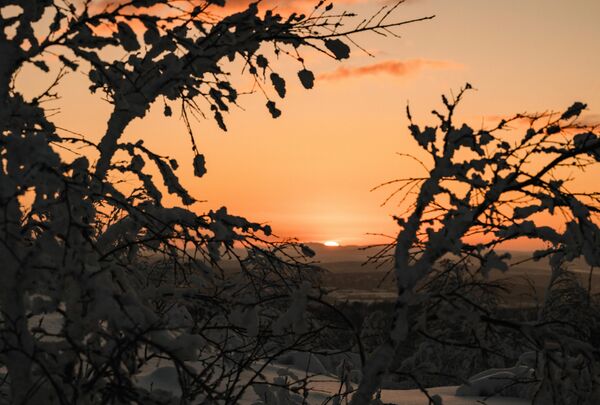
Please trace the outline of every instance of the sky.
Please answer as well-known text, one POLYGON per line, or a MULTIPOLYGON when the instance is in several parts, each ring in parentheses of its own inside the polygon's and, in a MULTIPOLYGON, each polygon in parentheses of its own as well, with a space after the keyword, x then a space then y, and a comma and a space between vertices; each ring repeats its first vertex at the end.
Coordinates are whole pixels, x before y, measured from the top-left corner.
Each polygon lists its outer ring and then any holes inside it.
MULTIPOLYGON (((358 35, 353 38, 374 57, 353 47, 351 58, 340 62, 309 52, 304 55, 308 66, 317 76, 314 88, 306 91, 294 77, 300 66, 285 59, 275 63, 276 70, 288 80, 288 95, 277 103, 284 114, 273 120, 265 107, 265 99, 257 94, 241 97, 240 108, 225 117, 229 130, 226 134, 208 119, 194 124, 199 149, 206 157, 208 174, 201 179, 193 177, 191 163, 193 156, 183 122, 161 116, 162 106, 157 106, 145 119, 134 121, 125 134, 133 139, 143 137, 147 147, 180 160, 182 181, 196 198, 205 201, 193 207, 200 212, 226 205, 230 212, 271 225, 276 235, 314 242, 333 240, 345 245, 378 243, 387 239, 378 234, 394 235, 398 228, 390 216, 398 210, 395 200, 381 207, 390 190, 369 191, 380 183, 399 177, 422 174, 417 164, 398 156, 398 152, 420 154, 408 132, 405 108, 409 102, 417 122, 427 123, 432 118, 428 112, 440 106, 440 94, 455 92, 468 81, 475 87, 461 107, 459 117, 480 127, 496 117, 517 113, 564 109, 577 100, 588 103, 588 119, 600 119, 600 2, 593 0, 516 0, 494 1, 468 0, 409 0, 397 9, 392 19, 399 20, 435 15, 432 20, 405 26, 396 30, 401 38, 385 37, 370 33, 358 35)), ((75 75, 63 87, 60 114, 54 117, 61 126, 98 138, 105 129, 109 106, 98 97, 89 95, 83 78, 75 75)), ((362 16, 372 14, 385 3, 379 0, 351 0, 335 3, 336 9, 356 11, 362 16)), ((306 7, 312 3, 305 1, 281 1, 281 10, 306 7)), ((580 181, 591 182, 599 173, 588 173, 580 181)), ((233 76, 240 75, 239 67, 232 65, 230 71, 233 76)), ((27 83, 31 87, 43 87, 42 83, 27 83)))

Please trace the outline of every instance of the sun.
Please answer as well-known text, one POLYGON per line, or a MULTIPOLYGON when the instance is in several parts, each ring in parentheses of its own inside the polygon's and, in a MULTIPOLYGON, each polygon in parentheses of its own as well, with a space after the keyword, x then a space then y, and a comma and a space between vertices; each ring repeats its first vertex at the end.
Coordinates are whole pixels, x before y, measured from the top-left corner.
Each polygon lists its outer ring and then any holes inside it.
POLYGON ((325 246, 332 247, 338 247, 341 245, 336 241, 325 241, 324 244, 325 246))

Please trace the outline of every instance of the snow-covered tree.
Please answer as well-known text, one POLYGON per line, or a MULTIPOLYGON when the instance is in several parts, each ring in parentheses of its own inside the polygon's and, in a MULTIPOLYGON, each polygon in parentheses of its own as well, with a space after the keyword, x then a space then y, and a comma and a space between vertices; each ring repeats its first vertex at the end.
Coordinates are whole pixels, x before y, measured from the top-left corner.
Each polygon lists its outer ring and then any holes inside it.
MULTIPOLYGON (((596 128, 584 125, 578 119, 586 105, 577 101, 562 113, 522 114, 503 120, 493 128, 476 130, 465 124, 456 125, 454 116, 458 103, 471 86, 467 85, 454 99, 442 98, 445 111, 432 113, 439 121, 439 125, 422 127, 414 123, 407 108, 411 136, 429 156, 429 162, 414 158, 426 171, 425 176, 393 180, 384 185, 399 185, 394 194, 404 195, 402 202, 414 200, 403 214, 395 217, 400 229, 394 244, 380 253, 381 257, 389 256, 393 261, 397 292, 394 319, 391 331, 366 362, 361 383, 352 400, 353 405, 368 403, 380 385, 397 352, 417 325, 418 320, 408 315, 412 304, 426 298, 416 290, 428 281, 441 261, 450 259, 459 264, 469 262, 469 266, 484 276, 492 270, 507 271, 510 254, 498 252, 498 247, 508 241, 528 238, 540 241, 545 247, 534 252, 531 260, 549 258, 551 275, 550 286, 561 274, 565 264, 583 256, 590 267, 600 266, 600 233, 598 218, 600 203, 597 189, 571 190, 574 173, 598 169, 600 165, 600 139, 596 128), (525 121, 529 126, 517 138, 507 136, 518 131, 510 126, 525 121), (544 216, 564 218, 564 226, 545 225, 544 216)), ((465 296, 460 306, 444 313, 459 322, 474 315, 465 310, 470 307, 478 321, 518 331, 541 352, 556 344, 548 364, 561 363, 572 376, 577 365, 586 364, 589 381, 594 381, 598 375, 598 351, 590 345, 558 333, 554 324, 541 321, 523 324, 495 318, 465 296)))
MULTIPOLYGON (((272 229, 218 209, 200 215, 190 207, 196 200, 177 179, 178 162, 147 149, 142 139, 130 142, 122 136, 133 120, 144 118, 153 104, 163 103, 165 116, 171 116, 176 102, 187 125, 192 117, 209 114, 225 130, 225 114, 238 100, 239 91, 231 82, 228 69, 241 60, 246 75, 262 88, 272 85, 280 99, 286 95, 286 80, 274 70, 274 57, 290 57, 298 62, 298 81, 309 90, 315 80, 300 53, 311 48, 338 60, 350 57, 349 36, 366 31, 384 32, 408 22, 387 23, 388 12, 347 29, 350 13, 337 14, 321 0, 310 15, 294 14, 284 17, 251 3, 245 11, 219 18, 215 12, 225 1, 130 0, 118 1, 88 0, 0 1, 0 258, 0 358, 5 376, 1 390, 5 400, 13 404, 36 403, 236 403, 260 377, 265 366, 288 348, 303 348, 320 331, 305 317, 313 270, 302 258, 312 253, 307 247, 267 241, 272 229), (100 92, 111 107, 105 132, 98 143, 57 127, 51 119, 52 109, 57 106, 61 80, 75 70, 89 79, 91 92, 100 92), (40 80, 49 79, 48 90, 29 98, 18 86, 18 76, 27 65, 38 69, 40 80), (176 383, 171 391, 152 386, 152 374, 169 370, 176 383), (179 197, 182 206, 168 207, 162 203, 165 192, 179 197), (134 186, 122 187, 121 178, 138 179, 134 186), (63 150, 77 151, 74 158, 63 150), (265 43, 274 50, 265 54, 265 43)), ((286 392, 260 392, 287 402, 291 394, 307 389, 299 377, 294 383, 261 381, 286 392)), ((190 129, 194 173, 201 178, 206 173, 204 156, 197 147, 190 129)), ((275 119, 282 113, 265 90, 266 108, 275 119)))

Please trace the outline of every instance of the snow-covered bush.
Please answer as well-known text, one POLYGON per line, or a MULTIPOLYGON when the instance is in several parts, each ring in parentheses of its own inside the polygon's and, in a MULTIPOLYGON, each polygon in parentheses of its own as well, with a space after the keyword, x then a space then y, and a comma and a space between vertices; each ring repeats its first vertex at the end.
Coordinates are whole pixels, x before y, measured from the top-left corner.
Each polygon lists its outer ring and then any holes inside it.
POLYGON ((499 368, 486 370, 473 376, 464 384, 458 387, 456 394, 458 396, 482 396, 486 397, 497 396, 506 396, 527 398, 531 390, 533 379, 533 369, 525 365, 518 365, 508 368, 499 368))
MULTIPOLYGON (((600 140, 597 129, 581 123, 578 118, 587 105, 577 101, 563 112, 532 115, 522 114, 501 121, 492 128, 473 129, 468 124, 455 124, 456 108, 465 93, 472 86, 468 85, 453 98, 442 97, 445 111, 432 111, 439 124, 423 127, 413 123, 411 113, 407 108, 410 134, 428 157, 426 161, 412 157, 425 171, 423 176, 393 180, 383 184, 398 187, 392 194, 403 196, 400 202, 408 205, 401 215, 395 217, 400 229, 394 244, 381 251, 377 257, 393 261, 398 294, 390 332, 363 366, 363 378, 351 403, 364 404, 371 400, 394 361, 394 355, 402 348, 418 325, 410 313, 414 303, 426 298, 417 289, 432 273, 441 260, 451 257, 459 263, 469 260, 474 268, 485 277, 491 270, 508 271, 510 254, 497 251, 503 243, 525 238, 536 239, 546 246, 532 254, 531 260, 549 257, 551 280, 558 278, 560 265, 583 257, 590 266, 600 266, 600 242, 598 190, 590 189, 574 192, 570 186, 577 171, 598 170, 600 159, 600 140), (543 216, 559 216, 565 225, 550 226, 539 220, 543 216), (514 129, 511 125, 523 122, 528 124, 525 130, 514 129)), ((474 320, 519 334, 538 351, 553 342, 568 348, 563 366, 579 356, 596 362, 598 351, 586 344, 553 331, 553 325, 541 322, 523 323, 496 317, 484 309, 471 312, 458 307, 455 312, 442 315, 457 318, 475 315, 474 320)), ((476 309, 478 303, 464 303, 476 309)))
POLYGON ((557 277, 549 287, 539 317, 541 322, 555 322, 558 328, 562 328, 564 334, 580 339, 591 342, 594 333, 600 326, 600 307, 594 298, 589 289, 583 286, 574 273, 564 269, 562 273, 557 277))
POLYGON ((563 268, 561 273, 548 287, 544 303, 540 311, 536 322, 530 322, 527 326, 536 328, 535 333, 531 333, 518 346, 523 353, 514 367, 490 369, 472 376, 457 390, 457 395, 480 395, 487 396, 496 395, 520 397, 532 400, 534 404, 593 404, 599 401, 599 362, 595 337, 598 327, 600 309, 587 288, 584 288, 574 274, 563 268))
MULTIPOLYGON (((2 260, 0 279, 0 361, 3 365, 2 392, 9 403, 83 404, 92 403, 236 403, 262 375, 263 368, 289 349, 307 350, 314 337, 326 329, 306 317, 315 269, 303 259, 313 253, 304 246, 268 240, 272 229, 219 208, 199 215, 196 200, 177 179, 178 162, 147 149, 142 140, 123 135, 133 120, 144 118, 153 105, 160 102, 168 118, 177 103, 190 132, 194 174, 200 178, 206 173, 205 158, 197 146, 190 124, 191 117, 208 114, 225 130, 225 115, 237 102, 240 91, 231 83, 228 68, 241 60, 245 74, 263 89, 267 109, 275 119, 282 113, 266 91, 271 84, 280 99, 285 96, 285 79, 276 73, 262 45, 267 43, 277 56, 289 56, 298 63, 298 80, 304 88, 312 89, 314 78, 300 55, 303 49, 314 48, 338 60, 349 58, 348 34, 404 24, 375 19, 346 30, 349 14, 334 15, 329 5, 319 2, 313 14, 281 16, 269 10, 262 12, 254 2, 244 11, 220 18, 215 12, 225 1, 128 0, 124 1, 7 0, 0 5, 0 253, 2 260), (90 91, 100 93, 112 108, 100 142, 58 126, 51 120, 55 107, 60 107, 60 83, 72 71, 89 80, 90 91), (38 69, 39 81, 48 80, 48 89, 32 97, 19 88, 19 75, 29 68, 38 69), (155 377, 177 385, 171 390, 152 385, 155 377), (180 199, 175 207, 163 204, 165 192, 180 199)), ((288 398, 281 390, 302 388, 302 378, 296 382, 260 381, 277 387, 273 395, 288 398)))
POLYGON ((534 405, 549 404, 569 404, 586 405, 595 404, 600 401, 600 363, 597 357, 597 349, 580 341, 572 340, 566 342, 564 338, 561 343, 546 342, 546 347, 538 352, 537 363, 534 372, 535 377, 539 382, 534 388, 529 390, 530 397, 534 405))
POLYGON ((381 344, 383 339, 388 332, 390 319, 389 313, 379 310, 374 310, 366 316, 361 326, 361 331, 360 333, 361 339, 366 351, 370 353, 372 351, 381 344))
MULTIPOLYGON (((413 304, 413 313, 410 318, 414 325, 409 344, 415 348, 407 354, 405 349, 398 352, 399 357, 392 367, 395 373, 409 372, 422 386, 429 387, 451 385, 466 379, 476 372, 480 372, 492 367, 504 367, 513 363, 512 359, 519 356, 510 349, 515 348, 515 342, 511 340, 509 335, 481 322, 480 317, 484 315, 498 316, 498 310, 508 287, 501 282, 486 279, 470 261, 458 262, 445 258, 433 270, 424 282, 416 289, 420 295, 417 304, 413 304)), ((414 387, 413 381, 407 381, 407 387, 414 387)))
POLYGON ((546 330, 538 345, 534 365, 534 376, 539 383, 529 390, 529 396, 535 404, 551 403, 556 404, 592 404, 600 401, 600 360, 597 353, 598 347, 596 339, 600 318, 600 307, 591 293, 590 287, 585 288, 573 273, 559 265, 560 271, 548 287, 544 303, 539 315, 539 321, 546 330))

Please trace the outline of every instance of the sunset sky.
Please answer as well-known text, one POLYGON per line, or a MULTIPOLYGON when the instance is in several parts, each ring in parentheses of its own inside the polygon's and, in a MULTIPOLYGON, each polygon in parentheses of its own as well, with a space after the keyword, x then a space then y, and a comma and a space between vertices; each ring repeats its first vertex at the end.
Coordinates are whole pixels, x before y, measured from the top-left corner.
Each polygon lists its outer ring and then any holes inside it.
MULTIPOLYGON (((277 103, 284 113, 277 119, 272 119, 264 106, 265 100, 261 94, 243 96, 239 102, 245 111, 235 110, 225 118, 230 130, 225 134, 210 120, 195 124, 199 149, 206 156, 208 173, 203 179, 193 178, 191 166, 192 154, 184 126, 179 120, 163 118, 160 105, 146 119, 135 121, 126 133, 133 138, 144 137, 147 146, 179 160, 182 167, 179 171, 184 183, 198 199, 207 201, 196 205, 198 212, 226 205, 229 211, 259 222, 269 223, 277 235, 319 242, 333 240, 343 244, 367 244, 383 240, 367 233, 395 234, 396 226, 390 217, 396 207, 394 201, 381 208, 388 191, 369 192, 370 188, 393 178, 421 173, 413 163, 398 156, 396 152, 419 153, 406 128, 405 106, 409 101, 417 121, 426 122, 431 119, 427 111, 440 106, 439 97, 470 82, 478 90, 469 94, 460 113, 461 118, 477 127, 494 122, 494 118, 515 113, 565 109, 575 100, 589 103, 586 119, 600 121, 600 2, 595 0, 517 0, 495 1, 467 0, 409 0, 397 10, 393 19, 400 20, 436 14, 435 19, 403 27, 396 31, 402 38, 384 38, 375 34, 359 35, 353 38, 376 57, 370 57, 354 47, 351 58, 340 63, 315 53, 306 52, 307 65, 318 78, 313 89, 305 91, 296 78, 297 64, 287 60, 273 61, 278 72, 288 79, 288 95, 277 103)), ((56 119, 65 128, 99 137, 105 128, 109 105, 96 96, 88 95, 83 77, 72 75, 63 87, 62 112, 56 119)), ((334 3, 336 7, 369 16, 385 3, 373 0, 354 0, 334 3)), ((310 7, 311 2, 281 2, 281 9, 310 7)), ((234 65, 230 71, 234 77, 240 73, 234 65)), ((600 174, 589 173, 586 182, 600 174)))

